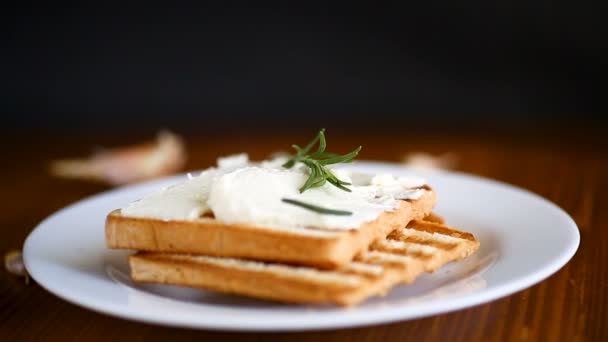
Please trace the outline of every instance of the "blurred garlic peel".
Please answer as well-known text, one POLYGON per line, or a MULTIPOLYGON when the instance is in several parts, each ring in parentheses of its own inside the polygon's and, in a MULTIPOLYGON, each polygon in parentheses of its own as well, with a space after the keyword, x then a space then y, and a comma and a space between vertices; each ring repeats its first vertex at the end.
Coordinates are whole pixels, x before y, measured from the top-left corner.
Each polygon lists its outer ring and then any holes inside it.
POLYGON ((29 276, 24 263, 21 252, 17 250, 12 250, 5 254, 4 259, 5 268, 8 272, 21 277, 25 277, 25 283, 29 285, 29 276))
POLYGON ((458 163, 458 157, 453 153, 447 153, 440 155, 436 156, 426 153, 418 152, 408 154, 403 158, 402 163, 406 166, 414 168, 429 170, 447 169, 451 169, 455 167, 458 163))
POLYGON ((116 148, 97 152, 87 158, 79 159, 56 160, 51 163, 51 173, 57 177, 105 182, 111 185, 120 185, 171 174, 177 172, 185 165, 186 153, 183 141, 179 136, 167 131, 161 131, 154 142, 116 148))

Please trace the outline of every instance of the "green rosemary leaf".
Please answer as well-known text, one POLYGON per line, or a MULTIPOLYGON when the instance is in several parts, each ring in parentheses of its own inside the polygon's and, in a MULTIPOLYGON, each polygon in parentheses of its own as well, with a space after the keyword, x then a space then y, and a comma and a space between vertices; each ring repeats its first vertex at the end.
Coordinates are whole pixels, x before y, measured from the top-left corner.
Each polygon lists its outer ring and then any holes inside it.
POLYGON ((338 180, 331 179, 327 179, 328 182, 333 185, 337 187, 342 190, 349 192, 352 190, 346 187, 338 180))
POLYGON ((350 162, 357 156, 359 152, 362 148, 362 146, 359 146, 358 148, 354 150, 347 154, 340 156, 338 156, 331 158, 320 160, 319 163, 323 165, 328 165, 332 164, 350 162))
POLYGON ((325 129, 321 129, 318 135, 319 139, 318 149, 317 149, 316 153, 324 153, 326 148, 326 141, 324 133, 325 129))
POLYGON ((308 158, 315 159, 333 158, 334 157, 341 156, 338 154, 326 152, 315 152, 308 155, 308 158))
POLYGON ((295 159, 291 159, 289 160, 282 165, 282 167, 287 168, 287 169, 291 168, 295 165, 296 161, 295 159))
POLYGON ((283 198, 282 201, 285 203, 291 204, 297 206, 322 214, 338 215, 343 216, 348 216, 352 215, 352 212, 343 210, 338 210, 325 208, 315 205, 307 203, 292 199, 283 198))
POLYGON ((310 150, 317 142, 323 135, 323 140, 325 141, 324 135, 325 129, 326 128, 322 128, 318 133, 316 137, 304 147, 303 152, 303 154, 305 154, 309 152, 310 150))
POLYGON ((299 189, 300 193, 301 193, 311 188, 319 187, 326 183, 326 176, 327 174, 323 168, 319 165, 310 160, 303 160, 303 163, 311 169, 311 173, 305 184, 299 189))
POLYGON ((318 182, 320 176, 318 171, 315 167, 311 167, 311 173, 309 177, 302 187, 299 189, 300 193, 301 193, 312 187, 314 183, 318 182))
POLYGON ((285 163, 282 166, 285 168, 289 168, 293 167, 299 158, 301 156, 305 154, 304 150, 300 147, 299 146, 294 144, 292 147, 297 153, 295 157, 291 158, 285 163))
POLYGON ((325 135, 325 129, 321 129, 317 134, 315 138, 311 141, 303 148, 297 145, 292 145, 296 153, 285 162, 282 166, 286 168, 292 168, 296 163, 300 162, 307 166, 310 170, 309 177, 299 190, 303 192, 309 189, 322 186, 327 182, 345 191, 352 191, 344 186, 352 184, 342 181, 335 176, 325 165, 350 162, 356 157, 362 148, 361 146, 354 150, 344 155, 326 152, 327 143, 325 135), (313 146, 318 143, 317 151, 309 153, 313 146))
POLYGON ((334 180, 339 183, 345 185, 352 185, 351 183, 343 181, 338 178, 337 177, 333 172, 334 171, 330 170, 328 172, 328 179, 334 180))

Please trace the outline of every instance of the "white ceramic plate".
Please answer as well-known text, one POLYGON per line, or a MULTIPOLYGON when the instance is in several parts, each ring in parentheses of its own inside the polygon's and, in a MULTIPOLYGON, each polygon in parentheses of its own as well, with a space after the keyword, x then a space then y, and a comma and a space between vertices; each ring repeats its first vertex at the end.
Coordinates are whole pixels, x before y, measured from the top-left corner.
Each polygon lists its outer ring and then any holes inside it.
POLYGON ((445 217, 451 225, 473 232, 481 243, 480 251, 465 261, 448 265, 432 275, 424 275, 412 285, 396 287, 385 297, 372 299, 354 308, 342 308, 280 304, 172 286, 133 284, 128 277, 127 252, 110 250, 105 248, 104 221, 107 213, 160 187, 178 182, 186 176, 180 176, 114 190, 88 198, 61 210, 45 220, 29 235, 24 248, 25 263, 33 278, 50 292, 68 301, 96 311, 128 319, 166 325, 209 329, 275 331, 339 328, 392 322, 428 316, 481 304, 522 290, 546 278, 561 268, 574 255, 579 243, 578 228, 571 218, 557 206, 532 193, 503 183, 464 174, 441 172, 423 173, 405 169, 397 164, 359 162, 348 167, 361 171, 375 173, 412 174, 425 177, 438 193, 437 213, 445 217))

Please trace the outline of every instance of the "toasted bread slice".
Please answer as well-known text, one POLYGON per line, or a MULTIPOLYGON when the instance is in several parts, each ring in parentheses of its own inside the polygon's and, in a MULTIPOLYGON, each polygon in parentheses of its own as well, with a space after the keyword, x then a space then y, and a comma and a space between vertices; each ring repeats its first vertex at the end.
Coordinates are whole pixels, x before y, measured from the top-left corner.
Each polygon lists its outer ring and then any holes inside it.
POLYGON ((440 224, 445 224, 445 222, 444 218, 434 213, 430 213, 430 214, 424 217, 423 220, 440 224))
POLYGON ((335 270, 329 270, 275 263, 268 263, 242 259, 161 253, 140 253, 130 257, 131 276, 136 281, 179 285, 284 302, 295 303, 335 304, 347 306, 356 304, 372 296, 385 294, 396 284, 413 282, 421 273, 433 271, 447 263, 467 257, 478 249, 479 243, 472 234, 454 229, 438 223, 417 220, 411 222, 407 228, 397 229, 384 240, 373 244, 370 249, 358 255, 354 260, 335 270))
POLYGON ((335 231, 307 228, 278 229, 235 224, 225 224, 208 217, 190 221, 165 221, 158 219, 129 217, 121 215, 119 210, 111 212, 106 219, 106 240, 108 247, 113 248, 157 252, 200 254, 211 256, 230 257, 290 263, 325 268, 335 268, 348 262, 358 253, 367 249, 372 242, 386 237, 391 231, 404 226, 412 220, 421 219, 430 213, 436 201, 435 193, 429 187, 418 200, 402 200, 396 210, 382 213, 376 220, 363 224, 359 229, 347 231, 335 231))

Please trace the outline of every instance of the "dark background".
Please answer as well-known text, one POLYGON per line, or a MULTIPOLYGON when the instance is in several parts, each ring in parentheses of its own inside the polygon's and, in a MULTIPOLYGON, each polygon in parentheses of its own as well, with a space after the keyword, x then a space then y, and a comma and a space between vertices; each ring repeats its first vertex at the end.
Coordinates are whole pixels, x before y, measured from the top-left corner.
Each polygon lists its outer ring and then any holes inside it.
POLYGON ((383 129, 389 127, 421 127, 491 129, 552 126, 604 127, 607 104, 603 68, 607 61, 604 7, 579 3, 558 4, 542 1, 454 3, 441 7, 420 1, 397 6, 381 5, 298 6, 291 2, 284 8, 232 7, 220 2, 197 6, 112 5, 86 6, 76 3, 64 7, 56 4, 3 8, 4 35, 1 62, 1 108, 5 130, 16 132, 68 132, 128 130, 155 130, 161 127, 190 132, 243 128, 344 127, 383 129))

